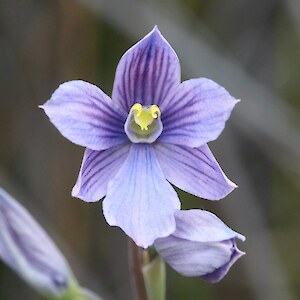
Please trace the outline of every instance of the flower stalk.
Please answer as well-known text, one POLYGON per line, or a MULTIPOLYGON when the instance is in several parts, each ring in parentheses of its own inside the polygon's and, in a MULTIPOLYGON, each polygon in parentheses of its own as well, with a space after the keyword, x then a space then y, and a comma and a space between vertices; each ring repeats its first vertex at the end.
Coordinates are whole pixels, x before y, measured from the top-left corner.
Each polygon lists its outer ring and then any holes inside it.
POLYGON ((148 300, 165 300, 166 290, 166 271, 165 264, 162 258, 158 255, 154 258, 154 259, 147 264, 146 264, 142 267, 142 271, 144 279, 148 300))
POLYGON ((129 267, 131 278, 132 291, 136 300, 149 300, 147 296, 146 288, 145 285, 142 271, 143 261, 143 251, 146 251, 145 250, 137 246, 132 239, 128 238, 128 253, 129 267))
POLYGON ((132 287, 134 294, 136 300, 165 300, 166 290, 166 277, 165 264, 162 258, 158 254, 153 258, 150 254, 148 249, 139 248, 130 238, 128 244, 129 256, 129 263, 131 278, 132 287))

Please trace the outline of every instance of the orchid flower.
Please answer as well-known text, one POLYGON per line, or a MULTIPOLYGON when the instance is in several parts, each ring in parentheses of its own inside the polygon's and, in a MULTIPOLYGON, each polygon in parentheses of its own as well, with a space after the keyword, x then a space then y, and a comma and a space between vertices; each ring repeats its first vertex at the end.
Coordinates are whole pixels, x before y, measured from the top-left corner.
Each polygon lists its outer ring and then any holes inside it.
POLYGON ((169 236, 176 229, 175 211, 180 209, 180 201, 171 183, 187 192, 209 200, 218 200, 224 197, 237 186, 225 176, 206 143, 214 140, 220 135, 231 112, 237 101, 222 87, 213 81, 205 78, 191 79, 181 83, 180 64, 175 52, 156 27, 152 31, 125 53, 118 64, 111 98, 95 85, 79 80, 63 83, 53 94, 50 100, 41 106, 62 135, 74 143, 86 148, 78 180, 72 191, 72 195, 88 202, 98 201, 103 198, 103 212, 108 223, 113 226, 118 226, 140 246, 146 248, 158 238, 169 236))

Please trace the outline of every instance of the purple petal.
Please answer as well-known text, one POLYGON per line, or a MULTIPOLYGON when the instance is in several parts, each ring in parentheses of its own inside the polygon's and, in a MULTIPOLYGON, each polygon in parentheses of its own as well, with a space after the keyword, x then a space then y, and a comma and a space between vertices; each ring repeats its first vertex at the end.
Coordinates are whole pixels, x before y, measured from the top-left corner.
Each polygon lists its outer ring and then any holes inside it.
POLYGON ((118 111, 118 109, 113 105, 112 100, 97 87, 84 81, 77 80, 64 83, 55 91, 50 100, 40 107, 43 108, 53 124, 55 125, 62 135, 74 143, 94 150, 103 150, 127 141, 127 137, 123 128, 125 120, 118 111))
POLYGON ((226 274, 230 267, 243 253, 239 251, 236 247, 234 239, 224 241, 203 243, 191 241, 175 237, 172 235, 165 238, 161 238, 155 241, 154 246, 159 253, 170 266, 183 276, 191 277, 192 276, 200 276, 204 279, 210 282, 215 282, 221 280, 226 274))
POLYGON ((193 79, 184 82, 176 89, 171 92, 160 108, 165 113, 162 113, 162 121, 164 129, 162 134, 159 139, 160 141, 183 145, 187 145, 191 147, 198 147, 216 139, 225 127, 225 123, 229 117, 233 108, 237 102, 224 88, 211 80, 203 78, 193 79))
POLYGON ((171 234, 179 238, 197 242, 215 242, 232 239, 233 238, 238 238, 244 241, 245 237, 231 229, 215 215, 207 211, 198 209, 193 209, 189 210, 182 210, 175 213, 176 226, 176 230, 171 234))
POLYGON ((139 103, 145 106, 155 104, 159 106, 164 100, 169 92, 180 84, 180 66, 178 58, 175 52, 156 27, 152 31, 125 53, 121 59, 117 68, 112 96, 113 101, 117 101, 126 116, 134 103, 139 103))
POLYGON ((210 283, 216 283, 223 279, 224 277, 228 272, 231 267, 241 256, 245 255, 246 254, 238 249, 234 240, 230 240, 232 241, 231 256, 230 260, 225 264, 211 273, 200 277, 202 278, 202 279, 210 283))
POLYGON ((214 200, 218 200, 224 197, 234 189, 237 186, 227 178, 221 169, 207 145, 204 145, 198 148, 192 148, 184 146, 164 143, 156 143, 155 146, 156 154, 162 169, 168 181, 183 190, 187 192, 206 199, 214 200))
POLYGON ((182 275, 187 276, 200 276, 205 280, 212 283, 221 280, 226 274, 235 261, 245 253, 238 250, 235 240, 237 238, 245 240, 243 236, 235 232, 229 228, 219 219, 211 213, 199 210, 189 210, 187 211, 177 211, 175 215, 176 223, 176 231, 167 237, 157 239, 154 244, 156 249, 169 265, 182 275))
POLYGON ((165 179, 155 155, 154 151, 150 145, 140 144, 133 144, 130 149, 129 154, 124 164, 114 179, 108 185, 107 195, 103 202, 103 208, 105 217, 108 223, 113 226, 119 226, 129 236, 133 239, 138 246, 146 248, 153 243, 155 239, 171 234, 175 229, 175 224, 174 209, 180 209, 180 202, 175 191, 169 183, 165 179))
POLYGON ((20 276, 24 280, 45 295, 61 296, 70 286, 73 276, 71 271, 67 263, 62 255, 53 242, 39 225, 32 217, 25 208, 18 203, 10 196, 4 190, 0 189, 0 258, 20 276))
POLYGON ((87 202, 93 202, 97 201, 101 199, 106 195, 108 182, 113 179, 121 167, 128 154, 129 148, 129 144, 125 144, 113 147, 109 149, 98 151, 86 149, 83 160, 79 175, 77 182, 72 191, 72 196, 79 198, 87 202))

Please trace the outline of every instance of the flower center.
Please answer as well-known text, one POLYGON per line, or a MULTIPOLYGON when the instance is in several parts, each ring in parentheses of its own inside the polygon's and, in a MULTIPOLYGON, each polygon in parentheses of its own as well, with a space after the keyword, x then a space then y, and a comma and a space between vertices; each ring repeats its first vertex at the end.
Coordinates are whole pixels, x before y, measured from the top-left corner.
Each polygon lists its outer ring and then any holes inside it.
POLYGON ((157 105, 152 105, 149 107, 143 107, 141 104, 137 103, 132 106, 130 113, 133 113, 135 123, 139 125, 142 131, 144 130, 148 130, 148 126, 152 124, 153 120, 158 118, 160 115, 160 111, 157 105))
POLYGON ((134 143, 152 143, 158 138, 162 131, 162 124, 160 119, 161 113, 159 107, 156 105, 147 106, 143 106, 139 103, 135 103, 130 110, 130 111, 124 126, 125 131, 129 139, 134 143))

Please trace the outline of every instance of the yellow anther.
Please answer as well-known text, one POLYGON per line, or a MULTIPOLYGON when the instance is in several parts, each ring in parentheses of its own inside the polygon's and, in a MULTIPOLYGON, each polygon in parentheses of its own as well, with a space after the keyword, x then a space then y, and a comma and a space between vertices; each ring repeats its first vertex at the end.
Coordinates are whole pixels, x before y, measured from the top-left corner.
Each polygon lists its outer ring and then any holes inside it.
POLYGON ((137 103, 135 103, 132 107, 130 111, 131 114, 134 110, 135 111, 135 115, 138 116, 140 116, 141 113, 143 108, 141 104, 137 103))
POLYGON ((153 118, 155 119, 161 115, 161 113, 159 107, 156 105, 151 105, 150 107, 151 113, 153 118))
POLYGON ((129 113, 133 113, 135 123, 139 125, 142 131, 144 130, 148 130, 148 126, 152 124, 153 120, 158 118, 161 114, 158 106, 156 105, 152 105, 149 107, 144 107, 140 104, 139 103, 135 103, 132 107, 129 113))

